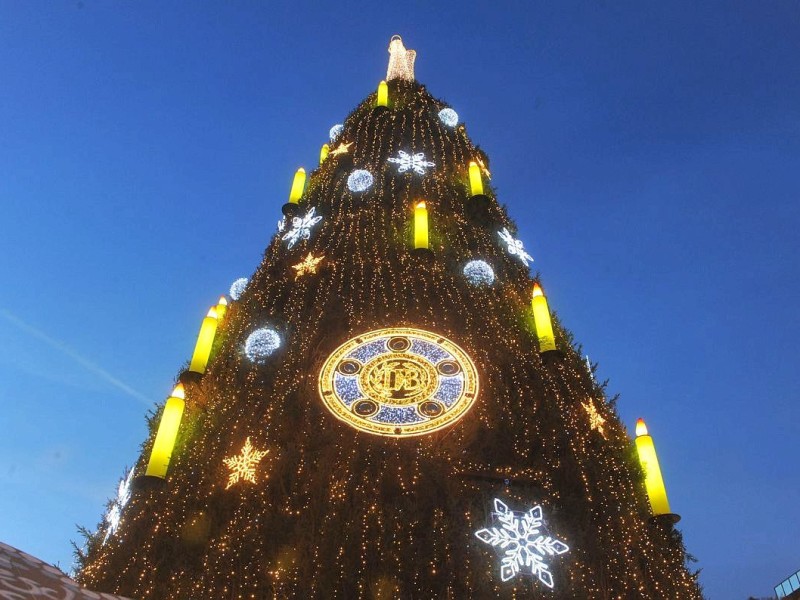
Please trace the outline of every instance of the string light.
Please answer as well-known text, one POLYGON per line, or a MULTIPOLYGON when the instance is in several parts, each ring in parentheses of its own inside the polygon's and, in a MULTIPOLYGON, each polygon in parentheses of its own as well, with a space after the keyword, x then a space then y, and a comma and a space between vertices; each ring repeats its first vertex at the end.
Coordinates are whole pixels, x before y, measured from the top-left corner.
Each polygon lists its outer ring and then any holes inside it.
MULTIPOLYGON (((452 132, 437 119, 443 104, 417 83, 392 86, 392 114, 375 114, 373 92, 347 118, 347 135, 359 163, 375 174, 399 148, 421 148, 437 167, 422 178, 383 177, 369 204, 346 189, 348 169, 332 163, 311 173, 302 203, 326 217, 301 250, 328 257, 319 276, 295 279, 289 266, 301 259, 288 253, 282 239, 292 220, 269 242, 243 303, 227 313, 207 376, 197 385, 187 386, 185 442, 172 454, 168 484, 157 495, 133 493, 114 537, 102 545, 104 531, 90 539, 78 579, 89 588, 143 600, 287 598, 296 600, 337 594, 359 600, 381 597, 523 598, 545 584, 522 580, 523 572, 504 583, 483 554, 489 547, 471 535, 486 524, 483 507, 490 487, 502 486, 509 506, 525 506, 535 492, 543 507, 558 506, 558 532, 574 550, 553 562, 555 586, 567 595, 584 598, 701 598, 694 574, 685 567, 685 551, 677 533, 658 519, 651 522, 640 472, 628 463, 631 441, 612 409, 603 410, 603 392, 592 382, 566 331, 552 322, 566 356, 550 366, 532 358, 536 342, 523 316, 529 311, 531 281, 527 273, 512 263, 496 230, 515 227, 502 204, 492 203, 493 228, 476 225, 467 215, 463 168, 475 159, 488 179, 477 149, 460 124, 452 132), (428 436, 381 440, 332 416, 324 402, 308 389, 333 347, 366 332, 400 323, 457 341, 480 373, 481 393, 459 421, 428 436), (411 233, 410 201, 429 198, 436 208, 436 262, 412 261, 401 248, 411 233), (220 460, 249 436, 259 448, 276 448, 256 468, 256 484, 236 483, 244 493, 222 494, 229 473, 220 460), (243 338, 279 314, 289 330, 267 369, 256 368, 242 351, 243 338), (461 273, 462 265, 478 256, 497 268, 498 294, 471 286, 461 273), (606 440, 600 445, 580 402, 594 397, 605 418, 606 440), (185 532, 197 523, 206 524, 189 537, 185 532)), ((145 449, 152 444, 158 423, 152 423, 145 449)), ((146 451, 135 468, 142 473, 147 461, 146 451)))

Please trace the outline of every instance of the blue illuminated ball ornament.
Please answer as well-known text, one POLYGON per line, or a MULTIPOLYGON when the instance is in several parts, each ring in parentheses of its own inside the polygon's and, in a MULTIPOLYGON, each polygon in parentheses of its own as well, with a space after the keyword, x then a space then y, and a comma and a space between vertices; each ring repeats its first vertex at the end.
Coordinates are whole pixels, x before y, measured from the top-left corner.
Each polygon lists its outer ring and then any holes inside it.
POLYGON ((449 127, 455 127, 458 123, 459 118, 457 113, 451 108, 443 108, 438 114, 440 121, 445 125, 449 127))
POLYGON ((339 137, 343 130, 343 124, 336 124, 330 128, 329 132, 329 136, 331 143, 335 142, 338 137, 339 137))
POLYGON ((463 267, 463 273, 470 283, 477 286, 486 285, 491 285, 495 279, 495 275, 491 266, 486 262, 482 260, 471 260, 463 267))
POLYGON ((274 329, 266 328, 262 328, 256 330, 248 336, 245 345, 245 352, 248 358, 253 362, 257 364, 264 364, 267 358, 277 350, 281 344, 281 339, 278 333, 274 329))
POLYGON ((361 192, 366 190, 373 185, 374 179, 372 175, 369 171, 361 169, 353 171, 349 176, 347 182, 348 188, 353 192, 361 192))
POLYGON ((231 286, 229 292, 230 297, 235 301, 239 299, 244 291, 248 283, 248 278, 240 278, 235 280, 231 286))

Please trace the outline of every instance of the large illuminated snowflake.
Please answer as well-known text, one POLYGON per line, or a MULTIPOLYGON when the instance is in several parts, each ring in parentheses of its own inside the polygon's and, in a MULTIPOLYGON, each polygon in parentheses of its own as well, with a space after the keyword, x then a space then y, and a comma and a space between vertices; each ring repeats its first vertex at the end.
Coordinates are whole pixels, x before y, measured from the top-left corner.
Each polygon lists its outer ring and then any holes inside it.
POLYGON ((103 541, 104 544, 112 534, 116 533, 120 523, 123 509, 130 499, 131 495, 131 485, 133 477, 133 468, 131 468, 125 477, 121 479, 119 483, 117 496, 113 501, 104 519, 107 524, 106 532, 103 541))
MULTIPOLYGON (((322 220, 322 216, 315 216, 315 209, 313 206, 303 217, 293 217, 291 221, 291 226, 281 239, 288 242, 286 247, 291 248, 299 241, 309 239, 312 227, 322 220)), ((283 218, 279 223, 279 231, 281 232, 286 228, 286 223, 283 218)))
POLYGON ((541 506, 537 505, 525 513, 512 512, 500 499, 494 499, 495 510, 491 516, 500 523, 501 528, 493 527, 480 530, 474 533, 481 541, 501 550, 502 554, 500 573, 502 581, 508 581, 517 575, 521 570, 529 568, 531 573, 549 588, 553 588, 554 584, 549 565, 543 559, 550 556, 559 555, 568 551, 569 547, 561 541, 548 535, 540 533, 543 528, 544 520, 541 506))
POLYGON ((499 233, 500 238, 506 243, 508 254, 515 255, 527 266, 529 261, 534 261, 533 257, 528 254, 524 249, 522 241, 514 238, 507 228, 503 228, 499 233))
POLYGON ((254 449, 250 441, 248 436, 240 454, 230 457, 224 458, 223 462, 230 471, 228 478, 228 482, 226 486, 226 490, 236 483, 241 480, 256 483, 255 473, 256 469, 262 458, 268 454, 268 450, 262 451, 254 449))
POLYGON ((402 150, 400 150, 397 157, 387 158, 388 162, 399 164, 398 171, 399 173, 403 173, 409 170, 413 170, 417 174, 422 175, 426 175, 426 168, 435 166, 435 163, 426 160, 424 153, 420 152, 421 153, 410 154, 402 150))

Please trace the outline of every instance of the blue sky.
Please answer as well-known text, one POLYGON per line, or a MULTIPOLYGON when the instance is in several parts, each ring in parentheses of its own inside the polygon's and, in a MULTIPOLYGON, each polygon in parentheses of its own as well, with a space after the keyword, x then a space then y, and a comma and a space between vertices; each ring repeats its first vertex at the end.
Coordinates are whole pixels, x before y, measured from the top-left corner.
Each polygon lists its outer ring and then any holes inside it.
POLYGON ((67 567, 76 523, 93 527, 145 434, 145 411, 168 394, 174 375, 189 356, 202 315, 235 278, 252 273, 272 235, 295 168, 314 165, 330 126, 340 121, 385 76, 388 38, 398 32, 418 52, 416 77, 458 111, 472 137, 491 157, 494 183, 542 273, 550 302, 621 397, 618 410, 631 429, 639 415, 647 419, 689 550, 698 557, 705 589, 713 600, 769 594, 778 581, 800 567, 800 502, 797 369, 800 153, 800 5, 795 2, 626 2, 336 3, 319 6, 260 2, 84 2, 0 4, 0 450, 0 540, 67 567))

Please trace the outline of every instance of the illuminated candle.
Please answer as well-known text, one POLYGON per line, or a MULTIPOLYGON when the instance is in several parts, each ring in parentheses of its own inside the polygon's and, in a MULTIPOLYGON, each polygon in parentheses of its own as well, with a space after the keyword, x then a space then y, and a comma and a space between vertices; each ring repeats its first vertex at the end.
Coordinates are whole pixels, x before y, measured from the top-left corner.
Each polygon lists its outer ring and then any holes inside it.
POLYGON ((388 107, 388 86, 386 81, 381 81, 378 85, 376 106, 388 107))
POLYGON ((203 374, 205 371, 217 329, 218 322, 217 313, 215 308, 211 308, 202 323, 194 351, 191 361, 189 370, 196 373, 203 374))
POLYGON ((165 478, 175 443, 185 404, 185 396, 183 384, 178 384, 165 404, 152 450, 146 472, 146 476, 165 478))
POLYGON ((429 249, 428 230, 428 214, 425 202, 421 201, 416 204, 414 214, 414 237, 415 249, 429 249))
POLYGON ((321 164, 325 161, 328 156, 330 149, 329 145, 327 144, 323 144, 323 145, 320 152, 320 156, 319 163, 321 164))
POLYGON ((228 301, 227 303, 227 299, 224 295, 219 297, 218 303, 215 308, 217 314, 217 318, 218 322, 222 321, 226 313, 227 309, 228 301))
POLYGON ((484 194, 481 171, 480 168, 475 161, 471 161, 469 165, 469 177, 471 192, 471 196, 478 196, 484 194))
POLYGON ((304 191, 306 179, 306 171, 301 167, 295 173, 289 197, 289 203, 293 204, 297 204, 302 196, 304 191))
POLYGON ((534 321, 540 348, 540 352, 556 351, 555 337, 553 332, 550 314, 546 298, 539 284, 534 282, 532 298, 532 305, 534 316, 534 321))
POLYGON ((636 425, 636 437, 635 441, 641 466, 645 474, 645 484, 651 507, 654 516, 671 514, 670 508, 661 472, 652 438, 648 433, 644 420, 639 418, 636 425))

